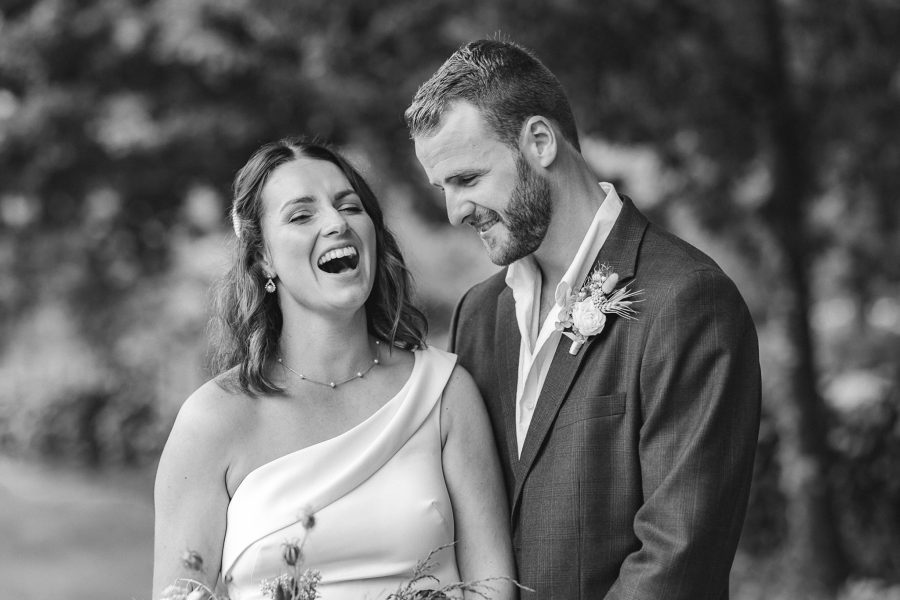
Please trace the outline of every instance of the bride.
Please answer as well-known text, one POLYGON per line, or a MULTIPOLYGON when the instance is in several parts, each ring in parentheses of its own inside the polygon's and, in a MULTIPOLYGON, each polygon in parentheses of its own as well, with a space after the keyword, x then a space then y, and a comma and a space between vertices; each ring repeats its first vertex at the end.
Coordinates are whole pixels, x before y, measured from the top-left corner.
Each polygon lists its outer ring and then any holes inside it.
MULTIPOLYGON (((261 582, 287 572, 282 557, 285 544, 300 542, 303 566, 321 572, 319 591, 323 600, 375 600, 395 591, 411 577, 417 562, 436 549, 433 588, 455 582, 514 576, 502 482, 489 424, 477 388, 453 355, 424 345, 425 318, 410 301, 410 280, 396 242, 368 185, 346 160, 332 150, 294 137, 260 147, 236 176, 232 215, 238 239, 238 253, 219 295, 217 320, 223 333, 215 349, 219 375, 192 394, 182 406, 159 462, 155 492, 156 513, 153 598, 178 578, 206 579, 205 585, 224 587, 232 600, 262 599, 261 582), (202 575, 186 570, 181 558, 185 550, 196 551, 205 561, 202 575), (315 526, 307 529, 309 514, 315 515, 315 526)), ((516 595, 509 579, 491 581, 498 599, 516 595)))

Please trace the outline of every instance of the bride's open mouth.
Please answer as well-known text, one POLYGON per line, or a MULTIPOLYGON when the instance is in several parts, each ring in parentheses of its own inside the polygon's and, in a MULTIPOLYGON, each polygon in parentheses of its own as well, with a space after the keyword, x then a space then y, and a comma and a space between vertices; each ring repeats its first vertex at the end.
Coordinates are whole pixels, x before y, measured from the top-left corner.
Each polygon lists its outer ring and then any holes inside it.
POLYGON ((318 268, 327 273, 334 274, 339 274, 354 270, 358 267, 359 261, 359 254, 355 247, 349 245, 344 247, 333 249, 327 252, 320 257, 317 262, 318 268))

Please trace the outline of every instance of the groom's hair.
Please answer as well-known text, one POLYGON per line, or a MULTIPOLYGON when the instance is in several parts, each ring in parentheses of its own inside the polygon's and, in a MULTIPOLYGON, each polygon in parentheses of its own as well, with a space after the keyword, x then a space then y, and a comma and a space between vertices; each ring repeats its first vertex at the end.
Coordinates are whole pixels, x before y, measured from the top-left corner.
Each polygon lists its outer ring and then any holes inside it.
POLYGON ((443 114, 456 101, 469 102, 478 108, 499 140, 513 149, 517 149, 522 126, 529 117, 539 115, 554 121, 567 141, 580 152, 580 147, 574 118, 566 94, 557 78, 528 50, 511 42, 496 40, 478 40, 462 46, 419 88, 405 114, 406 122, 413 139, 431 134, 439 127, 443 114))
MULTIPOLYGON (((215 375, 228 374, 218 380, 225 388, 236 387, 251 395, 283 392, 267 375, 267 367, 277 356, 283 321, 277 295, 265 291, 267 276, 260 262, 266 248, 261 225, 263 214, 262 192, 271 173, 281 165, 303 158, 325 161, 336 165, 346 177, 373 223, 376 236, 376 262, 373 286, 365 305, 369 334, 396 347, 410 350, 424 348, 427 329, 426 317, 413 303, 413 283, 396 240, 386 225, 377 198, 363 177, 343 156, 326 144, 300 137, 289 137, 261 146, 235 176, 231 220, 236 236, 236 245, 232 267, 216 289, 214 313, 210 325, 213 340, 210 367, 215 375)), ((308 340, 313 345, 322 340, 308 340)))

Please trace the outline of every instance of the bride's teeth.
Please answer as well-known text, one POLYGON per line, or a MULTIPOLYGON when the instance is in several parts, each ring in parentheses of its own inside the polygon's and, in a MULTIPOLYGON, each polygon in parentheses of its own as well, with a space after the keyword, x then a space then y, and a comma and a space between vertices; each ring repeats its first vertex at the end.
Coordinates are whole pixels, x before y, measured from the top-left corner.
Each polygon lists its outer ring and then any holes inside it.
POLYGON ((335 249, 327 252, 319 259, 317 264, 320 266, 332 260, 343 257, 355 256, 357 252, 355 248, 351 246, 335 249))

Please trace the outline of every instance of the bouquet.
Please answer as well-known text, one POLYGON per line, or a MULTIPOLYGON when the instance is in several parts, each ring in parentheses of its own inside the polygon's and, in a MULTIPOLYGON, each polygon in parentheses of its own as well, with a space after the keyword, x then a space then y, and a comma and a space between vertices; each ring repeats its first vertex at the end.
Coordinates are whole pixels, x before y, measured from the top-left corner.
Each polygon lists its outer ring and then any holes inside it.
MULTIPOLYGON (((285 541, 282 546, 282 560, 286 568, 284 573, 277 577, 264 580, 261 585, 263 594, 272 600, 316 600, 321 598, 317 589, 322 574, 317 570, 303 567, 304 560, 303 547, 310 531, 315 526, 315 516, 308 513, 301 519, 305 534, 302 540, 285 541)), ((434 559, 435 555, 453 544, 448 544, 435 549, 416 564, 411 578, 386 597, 385 600, 448 600, 454 592, 469 592, 487 600, 495 589, 488 584, 492 581, 506 580, 523 589, 530 589, 507 577, 498 577, 469 582, 457 582, 430 589, 424 587, 423 583, 430 580, 437 584, 441 582, 430 573, 436 566, 434 559)), ((160 600, 228 600, 227 592, 223 589, 214 590, 196 578, 180 578, 164 590, 160 600)), ((196 551, 188 550, 181 556, 182 563, 185 568, 202 576, 204 572, 203 559, 196 551)))

